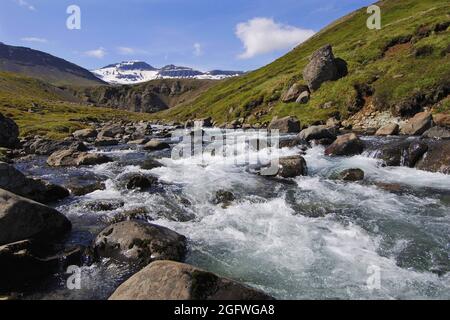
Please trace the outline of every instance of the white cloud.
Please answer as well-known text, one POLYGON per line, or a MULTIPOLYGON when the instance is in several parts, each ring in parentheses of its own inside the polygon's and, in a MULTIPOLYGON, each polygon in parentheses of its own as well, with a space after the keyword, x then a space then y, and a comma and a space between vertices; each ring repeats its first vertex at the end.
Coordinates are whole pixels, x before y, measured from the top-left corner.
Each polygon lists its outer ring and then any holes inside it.
POLYGON ((134 48, 126 47, 118 47, 117 50, 119 54, 124 55, 131 55, 136 53, 136 50, 134 48))
POLYGON ((244 59, 248 59, 258 55, 285 49, 290 49, 310 38, 315 32, 312 30, 303 29, 283 24, 277 23, 272 19, 260 17, 252 19, 246 22, 240 23, 236 26, 236 36, 240 39, 244 46, 245 52, 239 55, 239 58, 244 59))
POLYGON ((34 37, 25 37, 20 39, 23 41, 28 42, 44 43, 47 43, 48 41, 48 40, 44 38, 34 37))
POLYGON ((104 48, 100 47, 100 48, 94 50, 86 51, 84 54, 90 57, 101 59, 107 54, 106 50, 104 48))
POLYGON ((24 0, 15 0, 15 2, 19 4, 19 5, 28 9, 32 11, 35 11, 36 10, 35 7, 26 1, 24 0))
POLYGON ((193 48, 194 46, 194 50, 193 54, 198 57, 202 55, 203 55, 203 51, 202 47, 200 43, 194 43, 193 48))

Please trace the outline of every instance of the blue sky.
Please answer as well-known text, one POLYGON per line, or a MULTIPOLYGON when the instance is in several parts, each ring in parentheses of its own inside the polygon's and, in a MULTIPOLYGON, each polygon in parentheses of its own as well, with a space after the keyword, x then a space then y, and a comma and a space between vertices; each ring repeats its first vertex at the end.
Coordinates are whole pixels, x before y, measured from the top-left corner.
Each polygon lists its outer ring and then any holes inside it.
POLYGON ((170 63, 194 67, 204 71, 214 69, 241 70, 247 71, 261 67, 286 53, 294 46, 336 19, 354 10, 372 4, 374 0, 188 0, 4 0, 0 0, 0 41, 7 44, 25 46, 44 51, 91 69, 126 60, 143 60, 157 67, 161 67, 170 63), (66 28, 66 21, 69 16, 66 12, 68 5, 77 4, 81 10, 81 30, 70 30, 66 28))

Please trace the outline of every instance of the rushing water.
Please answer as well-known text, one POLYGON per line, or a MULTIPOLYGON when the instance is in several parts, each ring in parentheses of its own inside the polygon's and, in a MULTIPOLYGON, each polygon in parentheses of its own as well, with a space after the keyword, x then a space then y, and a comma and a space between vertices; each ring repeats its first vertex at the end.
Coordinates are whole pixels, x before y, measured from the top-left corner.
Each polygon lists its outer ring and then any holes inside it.
MULTIPOLYGON (((99 231, 107 225, 108 218, 125 211, 145 208, 149 213, 146 217, 154 223, 168 227, 190 238, 187 262, 219 274, 236 279, 263 290, 280 299, 383 299, 450 298, 450 176, 401 167, 383 167, 379 161, 370 157, 370 151, 360 156, 337 158, 325 157, 321 146, 310 148, 305 155, 309 170, 309 176, 286 180, 263 177, 250 172, 246 166, 236 164, 235 160, 244 156, 239 153, 232 158, 206 157, 206 165, 197 158, 172 160, 169 152, 146 153, 135 146, 123 146, 99 150, 113 157, 116 162, 85 168, 54 169, 46 167, 44 158, 17 164, 20 169, 30 174, 63 184, 76 177, 80 179, 100 178, 106 182, 106 190, 94 192, 83 197, 73 197, 57 204, 56 208, 68 216, 75 226, 67 243, 88 245, 99 231), (128 191, 121 182, 126 174, 138 172, 158 176, 161 183, 159 188, 150 192, 128 191), (366 175, 364 182, 351 183, 332 180, 334 174, 348 168, 362 168, 366 175), (225 209, 211 202, 216 190, 231 190, 238 199, 225 209), (99 200, 124 201, 124 206, 111 211, 93 213, 88 204, 99 200), (165 166, 148 171, 140 169, 140 164, 149 156, 159 159, 165 166)), ((70 291, 65 286, 66 276, 61 272, 42 285, 30 298, 105 299, 130 273, 127 267, 107 260, 83 269, 82 289, 70 291)), ((282 155, 291 155, 300 152, 297 148, 280 150, 282 155)), ((368 143, 376 143, 375 138, 366 138, 368 143)), ((256 156, 257 151, 250 151, 250 157, 256 156)))

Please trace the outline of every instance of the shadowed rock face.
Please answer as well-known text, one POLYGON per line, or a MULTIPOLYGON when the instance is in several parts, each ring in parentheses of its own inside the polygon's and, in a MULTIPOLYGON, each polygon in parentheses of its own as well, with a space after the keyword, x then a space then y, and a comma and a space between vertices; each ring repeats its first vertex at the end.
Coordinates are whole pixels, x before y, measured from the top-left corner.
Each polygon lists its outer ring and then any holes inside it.
POLYGON ((17 125, 12 119, 5 117, 0 112, 0 147, 12 148, 18 144, 19 129, 17 125))
POLYGON ((124 283, 116 290, 110 298, 110 300, 273 300, 273 298, 261 291, 249 287, 245 285, 230 279, 220 277, 214 274, 189 265, 170 261, 158 261, 151 264, 124 283))
POLYGON ((16 195, 10 192, 0 189, 0 245, 28 239, 33 239, 42 242, 46 242, 62 236, 71 229, 71 223, 65 216, 56 210, 41 204, 16 195))
POLYGON ((433 119, 431 113, 427 112, 422 112, 417 114, 406 123, 401 129, 401 133, 407 135, 420 135, 422 134, 433 126, 433 119))

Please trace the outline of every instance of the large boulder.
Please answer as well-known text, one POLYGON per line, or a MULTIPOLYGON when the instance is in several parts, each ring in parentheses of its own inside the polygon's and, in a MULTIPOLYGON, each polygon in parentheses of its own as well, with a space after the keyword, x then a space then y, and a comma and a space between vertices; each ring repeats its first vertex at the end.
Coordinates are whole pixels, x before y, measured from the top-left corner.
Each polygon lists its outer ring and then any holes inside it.
POLYGON ((436 125, 441 127, 450 128, 450 113, 441 113, 433 115, 433 121, 436 125))
POLYGON ((75 150, 71 149, 62 150, 52 153, 47 160, 47 164, 54 167, 67 166, 81 166, 85 165, 87 166, 92 165, 96 165, 106 163, 113 161, 111 158, 105 155, 92 153, 83 152, 79 152, 75 150))
POLYGON ((440 141, 433 142, 428 144, 428 149, 424 156, 417 162, 415 167, 418 169, 427 171, 444 173, 445 174, 450 174, 450 140, 444 140, 440 141))
POLYGON ((0 147, 11 148, 15 147, 18 143, 19 129, 16 123, 11 119, 4 116, 0 112, 0 147))
POLYGON ((64 235, 71 229, 71 222, 62 214, 54 209, 28 199, 24 198, 2 189, 0 189, 0 245, 28 239, 32 239, 41 242, 51 241, 64 235))
POLYGON ((23 144, 23 148, 27 153, 39 155, 50 155, 58 150, 63 149, 70 148, 72 142, 68 141, 60 141, 48 139, 41 137, 37 136, 27 141, 23 144))
POLYGON ((152 139, 152 140, 145 144, 143 148, 144 150, 151 151, 158 151, 167 149, 171 148, 169 144, 158 140, 152 139))
POLYGON ((156 260, 167 260, 182 261, 186 253, 186 238, 178 233, 164 227, 140 221, 125 221, 109 226, 98 235, 94 242, 93 246, 97 256, 111 258, 120 261, 128 262, 143 267, 156 260))
POLYGON ((364 143, 359 139, 357 135, 353 133, 343 135, 339 136, 325 151, 325 154, 329 156, 350 156, 354 155, 361 154, 364 149, 364 143))
POLYGON ((440 127, 433 127, 431 128, 422 134, 422 136, 426 138, 439 139, 449 139, 450 137, 450 130, 446 128, 440 127))
POLYGON ((0 188, 41 203, 50 203, 64 198, 69 196, 69 191, 63 187, 46 182, 41 180, 28 178, 21 172, 13 167, 13 166, 3 162, 0 162, 0 188))
POLYGON ((119 287, 112 295, 109 299, 112 300, 273 300, 273 298, 261 291, 252 288, 233 280, 221 277, 217 275, 203 270, 190 265, 169 261, 158 261, 151 264, 133 276, 119 287))
POLYGON ((401 129, 401 133, 405 135, 422 135, 422 134, 433 126, 433 121, 432 114, 428 112, 422 112, 417 114, 406 123, 401 129))
POLYGON ((98 134, 97 138, 98 137, 100 139, 104 137, 115 138, 118 136, 123 135, 125 132, 125 130, 122 124, 109 124, 102 128, 98 134))
POLYGON ((309 90, 307 86, 302 85, 295 83, 297 84, 293 84, 289 89, 282 97, 282 102, 287 103, 293 102, 297 100, 300 95, 304 92, 307 92, 309 96, 309 90))
POLYGON ((142 191, 143 190, 148 189, 155 185, 158 181, 157 177, 152 176, 148 176, 140 174, 134 174, 129 177, 126 185, 127 189, 131 190, 138 189, 142 191))
POLYGON ((337 80, 341 78, 347 74, 347 65, 344 60, 335 58, 333 52, 331 45, 327 45, 314 52, 309 63, 305 68, 303 72, 303 78, 307 83, 310 90, 313 91, 318 90, 323 83, 327 81, 332 81, 337 80))
POLYGON ((275 118, 272 121, 269 125, 268 129, 271 130, 279 130, 280 133, 299 133, 300 131, 300 121, 295 117, 290 116, 279 119, 275 118))
POLYGON ((299 135, 299 138, 307 141, 325 139, 330 139, 335 140, 336 138, 335 130, 325 125, 319 125, 317 126, 311 126, 306 129, 302 130, 299 135))
POLYGON ((378 131, 374 134, 377 136, 389 136, 398 135, 399 131, 399 125, 395 123, 391 123, 384 126, 377 130, 378 131))
POLYGON ((307 176, 307 165, 305 159, 299 155, 294 156, 284 157, 279 159, 279 167, 278 176, 285 178, 293 178, 299 176, 307 176))
POLYGON ((77 139, 84 140, 91 138, 96 138, 98 134, 97 130, 90 128, 86 129, 78 130, 72 133, 72 136, 77 139))
POLYGON ((339 180, 348 181, 359 181, 364 179, 365 174, 363 170, 359 169, 348 169, 339 173, 337 177, 339 180))

